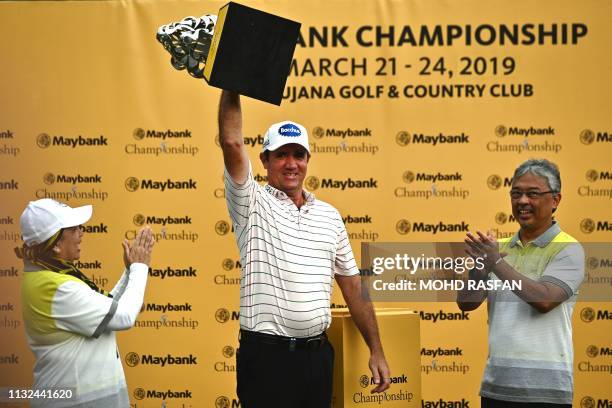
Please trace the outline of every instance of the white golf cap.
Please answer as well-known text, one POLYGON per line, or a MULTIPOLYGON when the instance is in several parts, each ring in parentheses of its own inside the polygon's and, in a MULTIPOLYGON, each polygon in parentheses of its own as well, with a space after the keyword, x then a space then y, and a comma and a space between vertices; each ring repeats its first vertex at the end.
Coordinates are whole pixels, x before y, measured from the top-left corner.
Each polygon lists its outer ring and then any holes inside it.
POLYGON ((265 134, 263 146, 263 151, 273 151, 284 145, 293 143, 301 145, 310 153, 307 130, 303 126, 297 123, 289 121, 287 121, 272 124, 265 134))
POLYGON ((31 201, 22 213, 20 220, 21 231, 23 240, 27 246, 31 247, 45 241, 51 237, 61 229, 80 225, 88 221, 92 215, 92 206, 88 205, 75 208, 72 208, 67 205, 51 199, 46 198, 35 201, 31 201))

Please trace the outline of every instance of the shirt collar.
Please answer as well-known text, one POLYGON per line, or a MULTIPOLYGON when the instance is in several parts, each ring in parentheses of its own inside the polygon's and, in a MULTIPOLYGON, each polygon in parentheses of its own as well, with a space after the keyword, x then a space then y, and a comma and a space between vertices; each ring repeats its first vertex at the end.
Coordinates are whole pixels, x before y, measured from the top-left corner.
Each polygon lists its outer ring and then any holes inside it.
MULTIPOLYGON (((543 233, 538 237, 529 243, 533 243, 534 245, 542 248, 548 245, 561 231, 559 224, 553 219, 553 224, 543 233)), ((510 241, 509 246, 513 247, 521 242, 520 240, 519 231, 514 235, 510 241)))
POLYGON ((31 272, 43 270, 42 267, 33 263, 28 260, 24 259, 24 272, 31 272))
MULTIPOLYGON (((266 191, 276 198, 283 201, 287 200, 291 201, 287 194, 275 188, 268 184, 267 183, 264 187, 266 191)), ((303 193, 305 200, 305 205, 310 205, 314 203, 315 199, 315 195, 303 188, 303 193)))

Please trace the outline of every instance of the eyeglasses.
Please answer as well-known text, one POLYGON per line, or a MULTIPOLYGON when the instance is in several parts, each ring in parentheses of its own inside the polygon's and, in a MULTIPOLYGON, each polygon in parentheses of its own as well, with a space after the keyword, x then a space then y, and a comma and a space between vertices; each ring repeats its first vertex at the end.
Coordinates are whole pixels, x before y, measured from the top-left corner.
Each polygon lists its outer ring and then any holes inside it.
POLYGON ((510 195, 512 199, 516 200, 520 199, 523 195, 526 195, 528 199, 537 199, 544 195, 549 193, 556 194, 555 192, 551 190, 542 192, 538 191, 530 191, 511 190, 510 195))
POLYGON ((83 229, 84 229, 82 225, 77 225, 79 226, 67 227, 69 228, 64 228, 64 230, 73 231, 80 230, 78 231, 83 231, 83 229))

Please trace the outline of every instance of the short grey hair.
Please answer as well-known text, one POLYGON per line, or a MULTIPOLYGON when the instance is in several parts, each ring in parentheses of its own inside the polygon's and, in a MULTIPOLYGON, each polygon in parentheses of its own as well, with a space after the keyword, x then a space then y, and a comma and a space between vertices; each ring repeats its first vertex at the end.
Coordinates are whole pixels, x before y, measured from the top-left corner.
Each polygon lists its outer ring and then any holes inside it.
POLYGON ((554 163, 545 159, 530 159, 519 165, 514 172, 513 179, 514 180, 528 173, 534 174, 543 178, 547 181, 549 188, 553 193, 557 194, 561 192, 561 184, 560 173, 557 165, 554 163))

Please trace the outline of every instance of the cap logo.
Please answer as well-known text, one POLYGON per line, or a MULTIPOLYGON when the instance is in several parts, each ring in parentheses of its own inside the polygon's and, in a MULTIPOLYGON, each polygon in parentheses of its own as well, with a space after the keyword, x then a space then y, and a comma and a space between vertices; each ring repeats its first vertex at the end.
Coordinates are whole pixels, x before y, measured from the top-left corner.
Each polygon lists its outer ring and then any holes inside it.
POLYGON ((295 125, 290 123, 284 125, 279 128, 279 133, 281 136, 292 137, 297 137, 301 136, 301 132, 299 128, 295 125))

